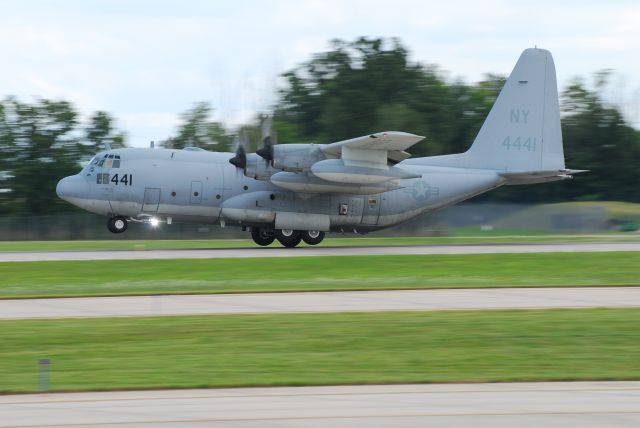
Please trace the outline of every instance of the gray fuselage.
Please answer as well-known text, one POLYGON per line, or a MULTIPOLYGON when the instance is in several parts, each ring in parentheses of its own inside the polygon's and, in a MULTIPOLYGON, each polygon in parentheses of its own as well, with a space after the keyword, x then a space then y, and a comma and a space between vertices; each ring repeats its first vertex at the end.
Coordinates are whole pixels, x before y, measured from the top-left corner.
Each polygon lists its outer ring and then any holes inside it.
POLYGON ((403 188, 382 193, 365 195, 299 193, 280 188, 267 181, 257 180, 246 176, 228 162, 234 154, 210 152, 201 150, 143 149, 115 149, 100 153, 78 174, 61 180, 57 190, 61 197, 86 210, 106 216, 118 215, 136 219, 156 218, 161 221, 193 222, 224 225, 293 228, 301 230, 325 230, 362 233, 395 225, 425 213, 447 206, 497 187, 505 181, 496 171, 411 164, 404 162, 396 165, 421 177, 400 181, 403 188))

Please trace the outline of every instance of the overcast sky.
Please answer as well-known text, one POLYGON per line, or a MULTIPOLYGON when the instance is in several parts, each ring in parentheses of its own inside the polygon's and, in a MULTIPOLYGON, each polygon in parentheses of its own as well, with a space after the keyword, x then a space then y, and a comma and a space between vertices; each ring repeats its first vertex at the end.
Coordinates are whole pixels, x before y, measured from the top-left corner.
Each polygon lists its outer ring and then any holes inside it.
POLYGON ((68 99, 83 113, 106 109, 118 119, 118 126, 128 132, 129 142, 137 147, 166 137, 174 131, 179 115, 197 101, 209 101, 216 110, 215 118, 233 126, 268 108, 274 101, 278 75, 326 49, 331 38, 352 40, 360 36, 399 37, 410 50, 414 61, 437 64, 452 78, 459 77, 473 83, 489 72, 508 74, 522 49, 536 45, 553 51, 561 88, 575 76, 590 77, 595 71, 612 68, 616 72, 608 94, 611 100, 623 104, 630 120, 640 128, 640 1, 509 1, 495 0, 473 1, 387 1, 359 0, 205 1, 118 0, 2 1, 0 5, 0 97, 15 95, 28 102, 37 97, 68 99))

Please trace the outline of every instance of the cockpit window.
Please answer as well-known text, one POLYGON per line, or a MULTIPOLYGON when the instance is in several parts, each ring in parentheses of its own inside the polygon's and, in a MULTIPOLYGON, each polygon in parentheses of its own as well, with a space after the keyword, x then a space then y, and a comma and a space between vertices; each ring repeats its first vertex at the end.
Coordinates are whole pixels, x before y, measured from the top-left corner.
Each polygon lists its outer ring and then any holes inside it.
POLYGON ((93 163, 99 167, 112 168, 120 168, 121 156, 107 153, 102 156, 102 159, 95 159, 93 163))
POLYGON ((96 178, 97 184, 109 184, 109 174, 107 173, 98 173, 97 175, 96 173, 97 180, 96 178))

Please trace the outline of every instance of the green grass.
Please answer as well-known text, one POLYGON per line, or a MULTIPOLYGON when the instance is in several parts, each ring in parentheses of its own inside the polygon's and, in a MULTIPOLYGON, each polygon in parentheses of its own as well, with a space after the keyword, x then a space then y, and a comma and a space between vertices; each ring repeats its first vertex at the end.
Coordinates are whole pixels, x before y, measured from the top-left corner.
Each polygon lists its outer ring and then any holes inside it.
MULTIPOLYGON (((627 241, 640 241, 640 235, 631 233, 593 234, 588 235, 574 234, 563 234, 557 235, 530 231, 512 230, 503 230, 484 231, 474 228, 468 228, 457 232, 461 235, 438 237, 360 237, 350 238, 330 236, 319 246, 330 247, 387 245, 391 246, 410 245, 482 244, 544 243, 555 242, 604 242, 627 241)), ((243 248, 255 248, 256 246, 251 239, 170 240, 127 240, 120 239, 112 240, 46 241, 8 241, 0 242, 0 252, 39 251, 75 251, 98 250, 129 250, 190 249, 243 248)))
POLYGON ((134 260, 110 261, 68 261, 0 263, 0 298, 166 294, 308 291, 443 288, 570 286, 640 285, 640 252, 607 252, 601 253, 569 253, 363 256, 232 259, 134 260))
POLYGON ((434 382, 464 382, 640 379, 640 309, 589 309, 571 310, 420 312, 341 314, 220 316, 9 321, 0 321, 0 392, 32 392, 38 389, 37 361, 41 358, 51 358, 53 391, 202 387, 434 382))
POLYGON ((552 229, 557 217, 575 217, 578 222, 585 221, 593 227, 608 219, 623 222, 640 223, 640 204, 624 202, 607 202, 593 201, 591 202, 569 202, 549 204, 534 205, 497 220, 493 224, 499 229, 515 227, 525 224, 536 230, 547 230, 552 229))

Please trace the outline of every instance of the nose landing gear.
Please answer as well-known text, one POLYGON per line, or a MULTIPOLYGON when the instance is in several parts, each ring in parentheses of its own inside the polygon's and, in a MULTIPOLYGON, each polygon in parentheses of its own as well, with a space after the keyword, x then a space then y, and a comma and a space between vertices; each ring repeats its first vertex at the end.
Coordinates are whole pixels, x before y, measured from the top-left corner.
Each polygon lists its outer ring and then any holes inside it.
POLYGON ((110 232, 115 233, 120 233, 125 232, 128 226, 128 222, 126 218, 122 216, 114 216, 109 218, 107 222, 107 227, 110 232))

